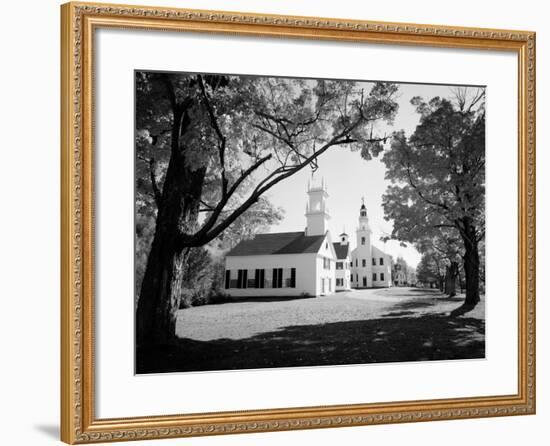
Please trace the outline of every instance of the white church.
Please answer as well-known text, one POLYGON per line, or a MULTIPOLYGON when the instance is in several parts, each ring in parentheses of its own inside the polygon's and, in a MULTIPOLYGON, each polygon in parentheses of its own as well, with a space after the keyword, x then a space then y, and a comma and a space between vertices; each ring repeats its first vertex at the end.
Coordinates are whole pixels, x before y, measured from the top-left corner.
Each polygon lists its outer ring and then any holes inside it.
POLYGON ((242 241, 226 254, 225 265, 225 291, 230 295, 236 297, 275 296, 314 296, 329 295, 339 291, 349 291, 354 288, 391 287, 391 257, 372 245, 367 210, 363 202, 360 208, 358 226, 356 232, 357 246, 352 250, 348 235, 344 231, 335 242, 328 228, 329 215, 326 203, 329 196, 323 181, 319 184, 310 183, 307 190, 308 200, 306 207, 306 231, 259 234, 252 239, 242 241))

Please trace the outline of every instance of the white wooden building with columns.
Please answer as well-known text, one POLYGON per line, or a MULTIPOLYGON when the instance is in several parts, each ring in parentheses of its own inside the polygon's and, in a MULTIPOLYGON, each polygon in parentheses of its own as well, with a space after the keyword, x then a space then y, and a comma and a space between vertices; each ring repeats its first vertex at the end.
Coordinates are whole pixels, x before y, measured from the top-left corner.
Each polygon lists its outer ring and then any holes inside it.
POLYGON ((362 207, 357 235, 362 244, 355 249, 351 249, 348 234, 342 233, 335 242, 328 229, 329 213, 327 205, 328 194, 326 186, 322 180, 320 184, 310 183, 307 188, 306 225, 305 231, 259 234, 252 239, 242 241, 226 254, 225 265, 225 291, 230 295, 236 297, 286 296, 314 296, 329 295, 339 291, 349 291, 353 287, 391 286, 390 273, 391 264, 390 257, 371 245, 366 213, 366 208, 362 207), (364 269, 353 265, 354 258, 361 266, 363 258, 367 258, 370 268, 364 269), (374 265, 375 259, 383 259, 380 264, 374 265), (367 273, 371 273, 370 280, 364 278, 367 273))

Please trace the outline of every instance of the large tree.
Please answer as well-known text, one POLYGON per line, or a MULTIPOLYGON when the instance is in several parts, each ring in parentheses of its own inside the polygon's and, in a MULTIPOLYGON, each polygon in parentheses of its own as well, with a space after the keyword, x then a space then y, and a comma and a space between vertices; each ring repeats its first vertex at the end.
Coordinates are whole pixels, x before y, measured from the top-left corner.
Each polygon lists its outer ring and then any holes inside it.
POLYGON ((430 285, 431 288, 434 282, 441 291, 444 281, 444 272, 441 259, 437 252, 424 252, 416 269, 417 279, 421 283, 430 285))
POLYGON ((480 256, 479 247, 485 235, 485 121, 484 90, 480 89, 471 94, 466 90, 457 90, 453 100, 436 97, 427 102, 415 96, 411 101, 420 115, 420 122, 411 136, 407 137, 403 131, 394 133, 390 148, 383 157, 387 170, 386 177, 393 183, 387 189, 383 199, 386 218, 394 221, 392 237, 414 243, 424 233, 437 229, 448 229, 459 234, 463 247, 463 262, 466 280, 466 294, 463 306, 452 314, 457 315, 471 310, 480 301, 480 256))
POLYGON ((157 207, 155 230, 141 286, 137 308, 137 343, 161 343, 170 341, 175 335, 176 312, 179 306, 184 272, 192 249, 203 246, 219 236, 248 210, 257 204, 264 193, 280 182, 308 166, 315 166, 320 156, 331 147, 346 146, 360 151, 365 158, 378 154, 386 137, 374 133, 374 124, 381 119, 391 122, 398 107, 393 99, 397 86, 386 83, 358 84, 354 82, 210 75, 137 72, 136 77, 136 142, 139 156, 143 156, 150 168, 150 180, 157 207), (162 146, 167 150, 165 173, 157 177, 157 154, 162 146))

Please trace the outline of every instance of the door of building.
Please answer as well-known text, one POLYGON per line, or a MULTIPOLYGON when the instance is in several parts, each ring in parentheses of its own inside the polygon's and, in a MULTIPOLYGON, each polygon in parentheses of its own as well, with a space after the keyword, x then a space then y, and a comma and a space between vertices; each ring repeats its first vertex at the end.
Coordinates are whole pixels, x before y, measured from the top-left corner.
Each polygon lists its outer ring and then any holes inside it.
POLYGON ((367 287, 367 280, 366 276, 363 276, 363 287, 367 287))

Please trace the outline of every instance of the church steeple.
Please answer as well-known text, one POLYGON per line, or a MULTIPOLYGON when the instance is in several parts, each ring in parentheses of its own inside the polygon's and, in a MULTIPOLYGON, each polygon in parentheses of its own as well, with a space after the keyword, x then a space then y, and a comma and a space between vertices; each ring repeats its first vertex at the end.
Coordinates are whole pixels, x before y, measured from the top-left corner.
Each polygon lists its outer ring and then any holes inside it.
POLYGON ((309 183, 307 192, 308 196, 308 201, 306 205, 306 212, 305 214, 307 222, 306 231, 306 236, 324 235, 328 228, 328 221, 330 218, 326 204, 326 199, 328 198, 328 194, 324 180, 323 178, 320 184, 317 183, 313 177, 309 183))
POLYGON ((355 268, 354 271, 359 282, 355 285, 363 288, 372 286, 372 279, 373 275, 372 266, 372 259, 371 230, 369 226, 367 211, 364 198, 363 199, 359 211, 358 226, 356 231, 357 247, 354 253, 355 268))
POLYGON ((368 255, 370 258, 371 234, 371 230, 369 224, 367 213, 367 209, 363 198, 359 213, 358 226, 356 231, 358 247, 359 249, 363 248, 368 251, 368 255))
POLYGON ((365 205, 364 198, 362 198, 362 203, 360 208, 359 223, 359 229, 365 230, 369 229, 368 226, 368 222, 367 209, 365 205))

